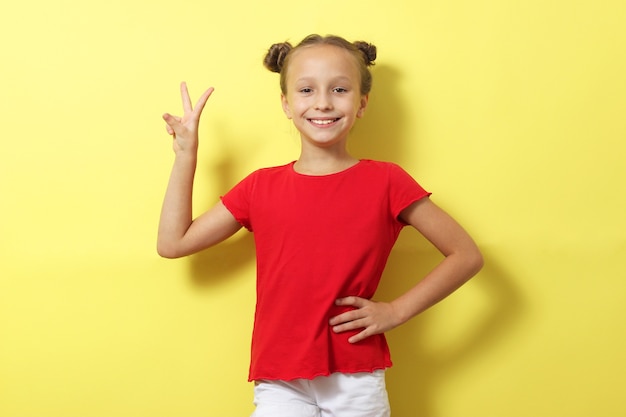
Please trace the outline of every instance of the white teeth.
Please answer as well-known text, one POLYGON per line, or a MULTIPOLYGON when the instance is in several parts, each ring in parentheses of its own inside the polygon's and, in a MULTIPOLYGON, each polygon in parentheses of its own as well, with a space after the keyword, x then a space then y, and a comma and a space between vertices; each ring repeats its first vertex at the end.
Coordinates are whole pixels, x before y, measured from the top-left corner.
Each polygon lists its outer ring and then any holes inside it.
POLYGON ((336 119, 326 119, 322 120, 310 119, 311 122, 315 124, 322 125, 327 125, 332 123, 336 121, 336 119))

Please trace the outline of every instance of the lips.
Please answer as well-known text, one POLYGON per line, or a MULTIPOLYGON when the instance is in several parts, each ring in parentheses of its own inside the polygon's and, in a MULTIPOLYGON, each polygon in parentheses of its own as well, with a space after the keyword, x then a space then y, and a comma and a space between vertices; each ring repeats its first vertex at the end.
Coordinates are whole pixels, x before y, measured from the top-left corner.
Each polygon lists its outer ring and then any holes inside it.
POLYGON ((334 123, 340 119, 338 118, 334 118, 330 119, 308 119, 309 122, 315 125, 320 126, 325 126, 330 125, 334 123))

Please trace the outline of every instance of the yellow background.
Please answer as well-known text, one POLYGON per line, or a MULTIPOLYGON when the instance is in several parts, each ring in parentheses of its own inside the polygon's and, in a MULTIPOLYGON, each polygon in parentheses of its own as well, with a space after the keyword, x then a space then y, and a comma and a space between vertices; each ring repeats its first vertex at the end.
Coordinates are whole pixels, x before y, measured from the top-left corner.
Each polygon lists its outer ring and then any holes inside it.
MULTIPOLYGON (((261 60, 269 44, 287 39, 296 42, 312 31, 368 40, 379 47, 370 108, 353 133, 351 148, 357 156, 397 161, 434 193, 433 198, 463 223, 483 249, 487 264, 479 276, 446 301, 388 335, 395 363, 387 377, 395 417, 579 417, 626 416, 626 342, 624 337, 626 281, 626 117, 626 3, 620 0, 503 1, 499 0, 258 2, 29 0, 4 4, 1 16, 0 113, 2 117, 0 163, 0 417, 74 417, 244 416, 252 412, 252 385, 246 382, 250 331, 254 300, 254 260, 251 236, 243 232, 216 249, 178 261, 159 259, 154 248, 158 215, 173 156, 160 114, 179 111, 178 82, 187 80, 194 100, 206 86, 216 86, 201 125, 201 151, 195 207, 199 213, 252 169, 296 159, 299 138, 279 107, 278 77, 262 68, 261 60)), ((415 232, 406 229, 394 250, 378 298, 389 299, 407 288, 440 258, 415 232)))

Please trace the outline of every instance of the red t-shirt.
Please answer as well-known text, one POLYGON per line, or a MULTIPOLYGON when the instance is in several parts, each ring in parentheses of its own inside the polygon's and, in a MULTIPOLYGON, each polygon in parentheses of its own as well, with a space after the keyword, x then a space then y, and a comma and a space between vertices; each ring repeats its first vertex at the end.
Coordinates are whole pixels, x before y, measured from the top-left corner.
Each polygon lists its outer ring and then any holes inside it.
POLYGON ((412 177, 395 164, 363 159, 351 168, 338 173, 321 176, 302 175, 294 171, 292 163, 282 166, 257 170, 244 179, 222 198, 224 205, 243 226, 254 233, 257 257, 257 301, 252 341, 249 380, 311 378, 336 372, 348 373, 369 372, 391 366, 390 354, 384 334, 375 335, 353 345, 346 340, 357 331, 334 334, 328 320, 349 308, 333 305, 337 298, 353 295, 369 299, 374 295, 390 252, 404 224, 398 218, 400 212, 414 202, 429 195, 412 177))

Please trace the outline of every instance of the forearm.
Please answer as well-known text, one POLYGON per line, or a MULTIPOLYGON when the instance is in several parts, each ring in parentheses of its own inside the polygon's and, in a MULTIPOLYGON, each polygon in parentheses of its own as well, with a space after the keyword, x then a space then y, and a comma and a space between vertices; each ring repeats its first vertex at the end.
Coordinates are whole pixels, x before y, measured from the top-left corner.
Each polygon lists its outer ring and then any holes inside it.
POLYGON ((335 332, 341 332, 358 329, 363 329, 361 332, 349 338, 349 343, 356 343, 372 335, 382 333, 392 329, 400 325, 429 308, 453 292, 474 275, 482 267, 482 257, 476 248, 467 252, 461 252, 449 255, 434 269, 416 285, 404 294, 392 302, 378 302, 354 296, 349 296, 336 300, 337 305, 354 307, 355 308, 332 318, 329 323, 335 332))
POLYGON ((478 272, 483 264, 482 255, 470 236, 447 214, 427 198, 415 202, 401 213, 403 220, 414 227, 424 235, 445 257, 438 265, 410 290, 391 302, 377 302, 355 296, 344 297, 337 300, 336 305, 356 307, 330 319, 330 324, 336 333, 358 329, 364 330, 348 339, 350 343, 355 343, 372 335, 385 332, 402 324, 421 313, 452 293, 478 272))
POLYGON ((479 271, 483 264, 482 257, 477 249, 468 253, 457 253, 449 255, 440 263, 417 284, 391 303, 401 324, 426 310, 445 298, 459 288, 479 271))
POLYGON ((192 204, 193 184, 197 162, 197 156, 196 152, 178 151, 176 155, 163 202, 158 230, 157 249, 162 256, 171 257, 177 257, 175 249, 177 245, 184 237, 192 222, 192 204))

